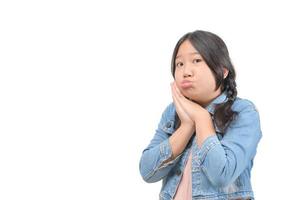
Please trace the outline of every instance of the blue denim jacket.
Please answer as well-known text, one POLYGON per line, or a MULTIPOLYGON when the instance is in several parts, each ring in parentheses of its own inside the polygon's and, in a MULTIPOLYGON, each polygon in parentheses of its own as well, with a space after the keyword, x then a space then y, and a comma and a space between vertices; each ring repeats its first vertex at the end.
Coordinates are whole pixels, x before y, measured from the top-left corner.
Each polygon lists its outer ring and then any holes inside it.
MULTIPOLYGON (((232 106, 232 110, 238 112, 236 119, 230 124, 225 133, 222 134, 215 124, 216 134, 207 138, 200 147, 197 143, 195 133, 183 152, 174 159, 168 162, 164 162, 172 156, 172 152, 168 138, 175 132, 175 116, 176 112, 174 102, 170 103, 163 112, 154 136, 149 145, 143 151, 140 160, 139 167, 141 175, 146 182, 151 183, 162 180, 162 187, 159 196, 161 200, 171 200, 174 196, 182 176, 189 152, 192 151, 192 200, 203 199, 209 200, 242 199, 254 199, 251 183, 251 171, 258 144, 262 136, 260 124, 259 114, 255 106, 251 101, 237 97, 232 106)), ((224 92, 213 100, 205 109, 213 115, 215 104, 227 101, 226 93, 224 92)))

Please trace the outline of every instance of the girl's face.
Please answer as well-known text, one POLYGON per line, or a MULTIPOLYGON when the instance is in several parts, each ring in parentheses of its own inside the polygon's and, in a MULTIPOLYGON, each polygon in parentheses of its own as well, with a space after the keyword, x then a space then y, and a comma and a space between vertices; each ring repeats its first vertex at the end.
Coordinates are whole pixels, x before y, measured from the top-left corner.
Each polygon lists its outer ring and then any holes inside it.
MULTIPOLYGON (((205 107, 215 98, 221 94, 221 89, 220 87, 215 91, 216 82, 212 72, 208 66, 205 62, 202 57, 192 45, 189 40, 185 40, 180 46, 178 50, 175 62, 175 81, 177 86, 183 95, 189 99, 205 107), (191 82, 184 83, 184 81, 189 81, 191 82)), ((224 76, 226 77, 228 71, 224 67, 224 76)))

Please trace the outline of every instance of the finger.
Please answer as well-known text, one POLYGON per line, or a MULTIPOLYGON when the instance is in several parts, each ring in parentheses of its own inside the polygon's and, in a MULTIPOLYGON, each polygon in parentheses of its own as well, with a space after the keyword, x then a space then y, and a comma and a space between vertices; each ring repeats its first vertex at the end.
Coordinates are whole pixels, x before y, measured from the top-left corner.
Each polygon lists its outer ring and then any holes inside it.
POLYGON ((187 114, 186 113, 185 111, 180 104, 174 95, 172 95, 173 100, 175 107, 176 112, 179 116, 183 116, 187 114))
POLYGON ((177 86, 175 82, 173 84, 176 91, 179 97, 183 97, 182 93, 181 92, 177 86))
POLYGON ((189 100, 183 95, 182 94, 179 90, 177 86, 176 87, 176 83, 173 84, 174 90, 174 92, 177 99, 180 103, 182 105, 183 105, 189 102, 189 100))
POLYGON ((177 95, 176 91, 174 87, 174 83, 171 83, 171 88, 173 100, 177 102, 176 103, 178 102, 178 93, 177 95))
POLYGON ((177 85, 177 84, 174 83, 176 91, 177 91, 178 95, 180 98, 184 98, 184 99, 192 101, 193 100, 188 97, 185 97, 179 89, 177 85))
POLYGON ((176 111, 179 112, 180 106, 177 99, 176 98, 173 91, 172 92, 172 96, 173 102, 175 106, 176 111))
POLYGON ((189 101, 185 96, 183 96, 176 85, 176 83, 174 82, 172 83, 172 87, 174 95, 174 96, 183 109, 185 109, 185 107, 190 103, 190 99, 189 101))
POLYGON ((175 97, 179 104, 181 104, 181 100, 179 95, 178 92, 177 92, 175 87, 175 83, 172 84, 172 89, 174 97, 175 97))
POLYGON ((176 86, 174 82, 173 87, 173 89, 174 97, 178 103, 184 111, 185 112, 188 114, 189 114, 191 110, 189 109, 192 109, 192 104, 193 104, 191 100, 188 99, 184 96, 183 95, 180 97, 176 89, 176 86))
POLYGON ((175 93, 176 93, 174 86, 171 83, 172 91, 172 96, 175 107, 175 109, 177 113, 180 117, 181 119, 185 118, 183 119, 188 119, 186 118, 190 119, 190 118, 188 114, 178 100, 178 96, 177 98, 175 93), (184 118, 181 118, 182 117, 184 118))
POLYGON ((190 101, 190 99, 184 96, 175 83, 174 84, 174 85, 177 95, 179 99, 180 100, 182 101, 180 102, 184 101, 182 102, 186 102, 190 101))
POLYGON ((171 88, 173 101, 175 105, 177 108, 181 108, 182 110, 182 106, 178 99, 179 98, 177 94, 176 93, 174 86, 171 84, 171 88))
POLYGON ((172 93, 172 98, 176 108, 176 110, 179 106, 178 100, 176 98, 173 92, 172 93))

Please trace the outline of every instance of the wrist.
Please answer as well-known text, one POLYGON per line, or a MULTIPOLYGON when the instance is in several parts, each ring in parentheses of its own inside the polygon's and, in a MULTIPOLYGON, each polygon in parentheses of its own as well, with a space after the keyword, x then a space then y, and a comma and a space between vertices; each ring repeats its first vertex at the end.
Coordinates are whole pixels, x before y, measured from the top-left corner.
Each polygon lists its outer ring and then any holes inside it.
POLYGON ((204 134, 211 133, 215 132, 213 121, 209 112, 203 113, 201 114, 203 115, 198 115, 195 122, 195 125, 197 132, 206 133, 204 134))
POLYGON ((210 113, 206 110, 202 109, 201 111, 197 112, 196 116, 195 117, 195 123, 200 122, 204 120, 211 119, 211 117, 210 113))
POLYGON ((180 126, 181 129, 186 131, 187 132, 192 132, 192 134, 195 130, 195 124, 182 123, 180 126))
POLYGON ((204 125, 197 124, 196 127, 197 143, 200 146, 202 146, 202 144, 206 139, 207 138, 211 136, 216 134, 215 129, 212 123, 209 122, 208 124, 202 124, 204 125))
POLYGON ((204 126, 206 125, 202 126, 196 126, 196 133, 198 133, 202 135, 211 135, 215 134, 215 130, 213 126, 209 125, 204 126))

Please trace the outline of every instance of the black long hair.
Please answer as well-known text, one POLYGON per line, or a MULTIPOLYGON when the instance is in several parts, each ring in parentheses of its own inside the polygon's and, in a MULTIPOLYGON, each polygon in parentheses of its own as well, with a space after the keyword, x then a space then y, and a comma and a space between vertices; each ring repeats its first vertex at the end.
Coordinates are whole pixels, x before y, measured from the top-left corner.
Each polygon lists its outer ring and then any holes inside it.
MULTIPOLYGON (((172 58, 171 67, 172 76, 175 78, 175 59, 177 55, 178 50, 180 46, 185 40, 189 41, 202 57, 212 72, 214 76, 216 83, 216 91, 221 85, 221 92, 227 91, 226 92, 228 100, 225 103, 217 104, 215 108, 214 116, 214 120, 217 126, 221 131, 224 134, 226 130, 230 123, 234 120, 237 113, 232 110, 231 107, 237 95, 236 82, 235 80, 236 76, 235 70, 230 58, 228 50, 223 40, 218 36, 208 31, 196 30, 196 31, 187 33, 179 39, 174 49, 172 58), (224 80, 223 68, 228 69, 228 75, 224 80)), ((176 112, 175 121, 176 119, 177 129, 180 125, 180 120, 176 112)))

